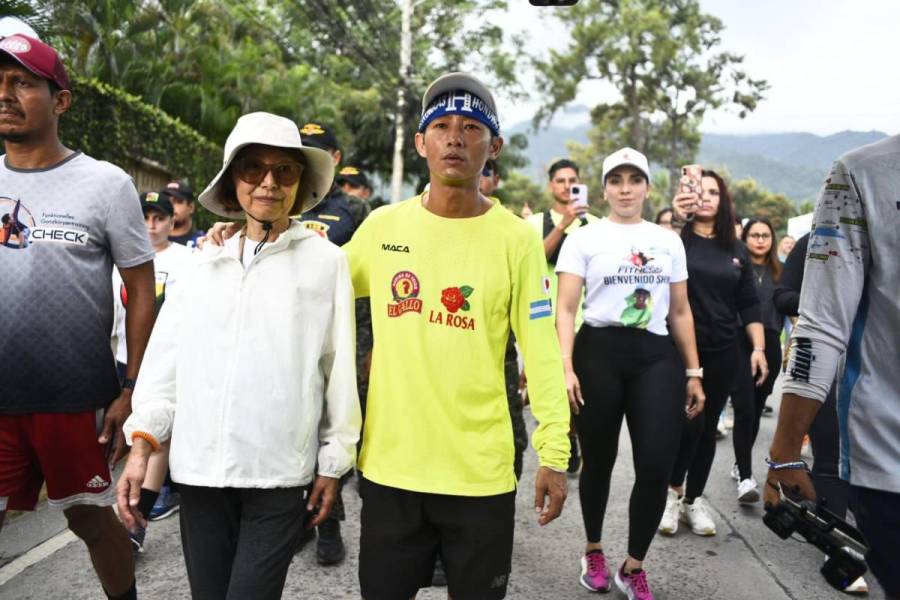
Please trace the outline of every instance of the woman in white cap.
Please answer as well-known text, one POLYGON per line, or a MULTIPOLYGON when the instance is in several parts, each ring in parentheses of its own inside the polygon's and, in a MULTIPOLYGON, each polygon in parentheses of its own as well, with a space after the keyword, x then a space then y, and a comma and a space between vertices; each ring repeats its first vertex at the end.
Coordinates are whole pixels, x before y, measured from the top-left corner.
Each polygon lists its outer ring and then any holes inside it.
POLYGON ((356 387, 352 289, 346 257, 338 248, 289 218, 315 205, 328 192, 333 176, 332 158, 322 150, 303 147, 296 125, 289 119, 262 112, 241 116, 226 142, 223 167, 198 199, 209 211, 229 219, 247 219, 242 231, 223 246, 208 245, 199 252, 182 289, 167 299, 152 334, 134 396, 133 411, 124 428, 132 450, 118 486, 118 506, 125 525, 132 528, 145 520, 136 507, 149 455, 171 436, 170 469, 181 490, 181 536, 192 596, 198 598, 280 598, 297 538, 310 511, 319 511, 306 526, 315 526, 329 514, 340 477, 353 466, 360 424, 356 387))
POLYGON ((603 164, 604 195, 610 206, 610 216, 572 232, 564 242, 555 268, 558 274, 557 329, 563 355, 567 386, 583 457, 579 491, 587 541, 579 583, 591 591, 607 592, 613 583, 602 544, 602 532, 623 417, 627 419, 633 450, 635 477, 629 508, 628 556, 614 574, 616 585, 633 600, 653 600, 643 563, 666 503, 667 484, 681 437, 681 424, 686 412, 691 419, 701 412, 705 401, 695 341, 693 319, 687 296, 687 273, 684 247, 676 233, 642 219, 642 210, 649 191, 649 166, 645 155, 628 147, 607 156, 603 164), (585 287, 584 323, 575 336, 575 317, 585 287))

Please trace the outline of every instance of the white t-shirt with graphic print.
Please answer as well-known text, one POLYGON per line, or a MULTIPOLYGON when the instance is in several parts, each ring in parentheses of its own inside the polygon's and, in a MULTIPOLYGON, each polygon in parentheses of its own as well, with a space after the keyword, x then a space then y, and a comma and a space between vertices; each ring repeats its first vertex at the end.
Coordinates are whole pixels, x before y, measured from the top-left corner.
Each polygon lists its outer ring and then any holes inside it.
POLYGON ((556 273, 566 272, 581 276, 585 281, 586 296, 583 311, 585 322, 594 327, 620 326, 641 328, 658 335, 668 335, 666 319, 669 307, 671 283, 685 281, 688 277, 683 243, 676 233, 646 221, 634 224, 618 224, 606 218, 578 229, 569 234, 562 247, 556 267, 556 273))

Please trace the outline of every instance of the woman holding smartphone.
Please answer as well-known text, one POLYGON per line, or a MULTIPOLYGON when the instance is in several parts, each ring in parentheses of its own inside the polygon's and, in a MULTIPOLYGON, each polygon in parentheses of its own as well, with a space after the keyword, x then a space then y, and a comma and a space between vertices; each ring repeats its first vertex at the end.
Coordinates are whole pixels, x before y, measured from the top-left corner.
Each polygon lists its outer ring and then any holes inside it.
POLYGON ((659 526, 660 533, 671 535, 676 533, 679 520, 685 521, 696 535, 715 536, 716 526, 702 497, 715 454, 717 421, 733 386, 752 387, 751 376, 755 375, 760 385, 768 374, 765 352, 765 341, 752 265, 747 250, 735 235, 733 204, 724 181, 715 171, 703 170, 698 192, 681 192, 672 201, 677 218, 689 221, 680 234, 685 247, 688 275, 688 296, 693 314, 700 362, 704 367, 704 388, 707 398, 705 413, 685 426, 672 473, 666 508, 659 526), (749 369, 734 369, 738 361, 739 319, 752 346, 749 369))
POLYGON ((565 241, 555 268, 559 276, 557 328, 565 366, 567 386, 583 457, 579 491, 587 540, 579 582, 588 590, 606 592, 612 583, 602 543, 602 531, 623 416, 627 421, 633 449, 635 480, 630 499, 628 556, 614 575, 617 586, 632 599, 653 599, 642 565, 666 501, 667 484, 681 436, 681 425, 685 411, 690 419, 702 412, 704 397, 694 335, 694 325, 688 300, 684 246, 676 234, 640 218, 649 189, 649 166, 644 155, 626 147, 607 157, 603 164, 604 194, 610 206, 610 216, 572 232, 565 241), (575 336, 575 317, 585 287, 584 325, 575 336))
MULTIPOLYGON (((751 462, 752 449, 758 433, 760 420, 766 400, 772 391, 782 357, 780 337, 785 317, 774 305, 774 290, 783 268, 774 243, 775 237, 774 228, 769 220, 764 218, 750 218, 744 226, 741 238, 749 251, 753 273, 760 302, 761 319, 764 330, 766 363, 773 366, 762 384, 749 389, 746 385, 732 397, 735 414, 735 420, 733 436, 735 464, 731 474, 738 484, 738 501, 742 503, 757 502, 760 494, 758 484, 752 475, 751 462)), ((738 365, 745 365, 753 350, 749 340, 745 338, 740 345, 740 356, 738 365)))

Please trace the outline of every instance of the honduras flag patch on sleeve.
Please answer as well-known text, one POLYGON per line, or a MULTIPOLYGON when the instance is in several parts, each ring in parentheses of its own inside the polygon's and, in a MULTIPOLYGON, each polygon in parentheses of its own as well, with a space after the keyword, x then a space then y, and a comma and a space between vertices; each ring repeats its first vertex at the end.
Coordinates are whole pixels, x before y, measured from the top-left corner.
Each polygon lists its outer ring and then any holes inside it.
POLYGON ((548 299, 541 300, 530 303, 530 320, 534 320, 540 318, 552 316, 552 312, 551 301, 548 299))

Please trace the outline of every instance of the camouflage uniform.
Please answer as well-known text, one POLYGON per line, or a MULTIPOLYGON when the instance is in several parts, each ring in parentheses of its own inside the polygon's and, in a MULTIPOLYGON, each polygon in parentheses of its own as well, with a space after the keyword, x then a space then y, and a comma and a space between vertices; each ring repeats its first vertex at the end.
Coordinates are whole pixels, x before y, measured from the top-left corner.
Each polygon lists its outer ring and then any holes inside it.
POLYGON ((519 371, 514 334, 510 332, 504 360, 504 367, 507 397, 512 425, 515 454, 514 469, 517 480, 521 478, 523 467, 523 456, 528 444, 528 435, 523 415, 523 402, 519 392, 519 371))

